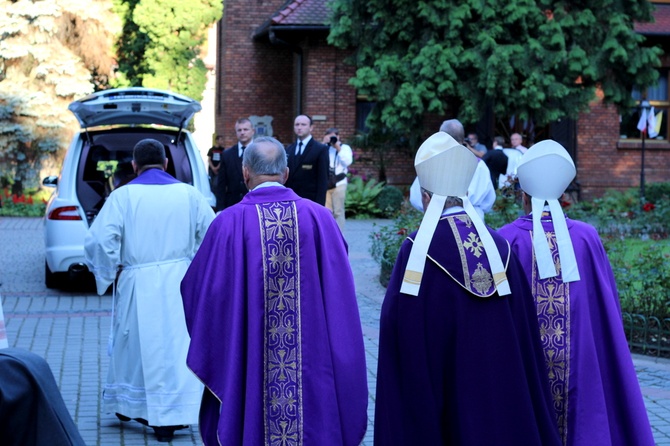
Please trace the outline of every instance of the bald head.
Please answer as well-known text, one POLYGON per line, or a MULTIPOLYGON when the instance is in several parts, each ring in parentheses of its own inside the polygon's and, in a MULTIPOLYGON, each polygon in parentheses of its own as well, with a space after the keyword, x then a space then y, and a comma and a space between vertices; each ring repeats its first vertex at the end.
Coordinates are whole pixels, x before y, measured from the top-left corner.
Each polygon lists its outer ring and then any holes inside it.
POLYGON ((440 131, 447 133, 451 136, 460 144, 464 144, 464 128, 461 122, 456 119, 451 119, 449 120, 445 120, 440 127, 440 131))
POLYGON ((264 182, 272 181, 284 184, 288 177, 287 158, 286 152, 282 144, 274 138, 270 137, 258 137, 245 150, 243 156, 243 171, 245 182, 250 190, 264 182))

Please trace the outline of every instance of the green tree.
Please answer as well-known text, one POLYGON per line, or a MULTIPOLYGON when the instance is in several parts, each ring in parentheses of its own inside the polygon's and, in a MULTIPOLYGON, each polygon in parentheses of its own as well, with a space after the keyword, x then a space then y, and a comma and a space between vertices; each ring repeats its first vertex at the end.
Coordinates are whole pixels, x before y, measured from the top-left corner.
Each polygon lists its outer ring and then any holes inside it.
POLYGON ((634 32, 633 21, 651 21, 652 6, 645 0, 588 0, 583 2, 512 0, 331 0, 331 29, 328 42, 342 48, 356 48, 352 61, 358 69, 350 82, 359 92, 378 102, 368 120, 368 126, 374 131, 398 132, 407 135, 416 134, 425 113, 444 114, 447 108, 458 111, 458 117, 467 124, 477 121, 488 106, 496 115, 534 121, 536 125, 543 125, 565 116, 574 117, 587 108, 597 89, 602 89, 604 100, 622 109, 635 105, 630 95, 633 87, 642 89, 656 82, 661 50, 644 46, 644 37, 634 32))
POLYGON ((208 27, 221 18, 223 10, 222 0, 114 0, 116 9, 124 22, 123 32, 117 44, 118 64, 117 77, 112 84, 116 86, 141 86, 175 91, 201 101, 206 82, 206 67, 199 56, 201 48, 206 39, 208 27))
POLYGON ((0 0, 0 115, 0 168, 3 176, 13 180, 13 191, 20 194, 24 187, 35 187, 38 183, 37 175, 43 162, 62 148, 76 127, 76 121, 67 108, 69 101, 93 91, 96 85, 105 84, 112 72, 113 59, 110 51, 115 30, 120 28, 120 23, 111 12, 111 0, 90 0, 86 2, 74 2, 59 0, 32 1, 28 0, 0 0))

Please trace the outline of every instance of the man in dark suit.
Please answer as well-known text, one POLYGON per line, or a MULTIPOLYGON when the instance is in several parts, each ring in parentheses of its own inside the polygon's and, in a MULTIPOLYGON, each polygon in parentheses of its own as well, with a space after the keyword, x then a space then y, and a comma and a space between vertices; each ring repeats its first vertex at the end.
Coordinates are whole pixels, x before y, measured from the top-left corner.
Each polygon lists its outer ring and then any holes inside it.
POLYGON ((255 132, 253 125, 249 119, 243 118, 237 121, 235 125, 235 129, 238 141, 237 143, 223 152, 217 178, 216 196, 217 198, 217 211, 227 208, 241 201, 244 196, 247 192, 247 188, 244 182, 242 171, 242 157, 244 149, 252 142, 255 132))
POLYGON ((508 167, 508 156, 503 152, 505 141, 503 136, 496 136, 493 140, 493 150, 488 151, 482 158, 482 159, 486 164, 489 169, 491 176, 491 178, 494 189, 499 189, 500 185, 500 175, 504 177, 507 173, 508 167))
POLYGON ((286 148, 287 153, 289 172, 289 177, 285 184, 301 197, 306 198, 325 206, 328 178, 329 160, 328 147, 312 138, 312 118, 306 115, 298 115, 294 121, 294 131, 298 140, 286 148))

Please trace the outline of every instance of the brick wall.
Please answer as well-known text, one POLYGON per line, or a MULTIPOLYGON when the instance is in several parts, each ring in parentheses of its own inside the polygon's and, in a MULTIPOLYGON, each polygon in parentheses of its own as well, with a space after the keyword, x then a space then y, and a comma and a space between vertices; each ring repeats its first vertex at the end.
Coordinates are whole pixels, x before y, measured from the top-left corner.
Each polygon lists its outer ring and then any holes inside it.
MULTIPOLYGON (((345 140, 349 140, 355 131, 356 115, 356 93, 354 88, 348 84, 348 80, 354 75, 355 68, 349 65, 343 64, 348 52, 327 45, 325 38, 306 37, 301 44, 303 51, 303 91, 302 112, 313 117, 325 118, 325 120, 314 120, 313 135, 320 141, 328 128, 335 127, 340 130, 340 137, 345 140)), ((292 119, 286 130, 287 134, 293 135, 292 119)))
MULTIPOLYGON (((253 115, 272 116, 273 135, 287 145, 293 140, 293 122, 297 110, 298 54, 287 46, 273 45, 266 40, 254 42, 252 35, 284 2, 280 0, 253 2, 236 0, 226 3, 219 33, 219 55, 217 74, 217 98, 215 118, 216 132, 224 135, 226 146, 236 143, 234 124, 237 119, 253 115)), ((327 45, 325 38, 312 33, 294 34, 289 37, 298 41, 302 52, 302 114, 326 116, 325 120, 315 121, 313 132, 319 141, 328 127, 339 127, 342 138, 349 138, 355 132, 356 104, 356 91, 347 83, 356 69, 343 63, 346 52, 327 45)))
POLYGON ((294 70, 293 53, 289 48, 274 46, 267 42, 254 41, 252 37, 255 30, 260 26, 284 3, 280 0, 236 1, 225 2, 224 14, 219 27, 218 45, 219 57, 217 63, 217 94, 214 119, 217 133, 224 135, 226 146, 230 146, 236 142, 234 126, 237 119, 254 115, 262 116, 271 115, 274 119, 272 123, 274 134, 283 138, 287 136, 285 128, 292 123, 293 105, 291 101, 293 94, 294 70))

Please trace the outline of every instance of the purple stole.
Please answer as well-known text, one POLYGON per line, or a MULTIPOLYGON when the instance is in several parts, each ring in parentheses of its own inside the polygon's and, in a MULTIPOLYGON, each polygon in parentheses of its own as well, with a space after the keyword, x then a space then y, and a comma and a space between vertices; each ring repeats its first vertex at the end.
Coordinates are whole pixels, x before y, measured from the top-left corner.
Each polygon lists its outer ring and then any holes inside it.
MULTIPOLYGON (((560 275, 552 278, 540 279, 534 252, 533 250, 532 293, 535 299, 539 324, 542 345, 549 374, 549 380, 554 412, 559 426, 559 433, 565 445, 567 440, 567 416, 568 391, 570 371, 569 363, 570 353, 570 315, 569 283, 562 282, 560 275)), ((549 242, 552 257, 560 273, 560 265, 555 235, 553 232, 546 232, 549 242)), ((532 244, 532 230, 529 234, 532 244)))
POLYGON ((457 244, 461 267, 460 271, 450 270, 429 256, 432 261, 464 288, 474 295, 481 297, 489 297, 496 292, 495 287, 488 260, 481 240, 469 216, 463 212, 442 217, 442 220, 447 220, 457 244))
POLYGON ((288 444, 300 446, 303 442, 301 319, 300 270, 297 212, 293 201, 257 204, 263 253, 263 268, 265 303, 264 331, 266 332, 264 350, 264 428, 265 444, 270 445, 288 444))

